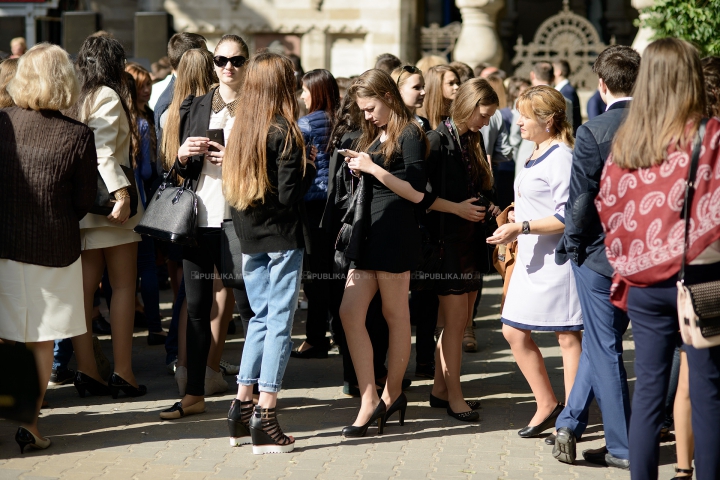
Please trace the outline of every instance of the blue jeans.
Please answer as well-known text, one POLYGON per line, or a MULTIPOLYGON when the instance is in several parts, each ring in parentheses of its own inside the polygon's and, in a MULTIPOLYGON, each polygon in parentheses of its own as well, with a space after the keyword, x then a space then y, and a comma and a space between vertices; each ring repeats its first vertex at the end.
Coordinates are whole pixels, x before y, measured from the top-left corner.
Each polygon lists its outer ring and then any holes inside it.
POLYGON ((54 357, 52 369, 60 371, 67 370, 69 362, 74 352, 72 343, 70 338, 59 340, 55 340, 54 345, 54 357))
POLYGON ((290 336, 295 312, 298 301, 304 249, 296 249, 284 251, 252 254, 243 254, 242 271, 251 308, 255 315, 249 322, 238 378, 238 384, 247 386, 259 383, 259 391, 274 393, 280 390, 282 380, 292 347, 290 336))
POLYGON ((610 297, 611 278, 603 276, 584 265, 578 267, 575 263, 571 263, 576 282, 578 294, 583 313, 584 334, 582 341, 582 351, 575 380, 565 408, 556 420, 556 428, 565 427, 570 428, 578 440, 587 428, 590 403, 596 398, 602 414, 606 442, 609 453, 619 459, 629 459, 628 434, 631 407, 626 374, 623 362, 622 337, 628 326, 629 319, 625 313, 611 304, 610 297))

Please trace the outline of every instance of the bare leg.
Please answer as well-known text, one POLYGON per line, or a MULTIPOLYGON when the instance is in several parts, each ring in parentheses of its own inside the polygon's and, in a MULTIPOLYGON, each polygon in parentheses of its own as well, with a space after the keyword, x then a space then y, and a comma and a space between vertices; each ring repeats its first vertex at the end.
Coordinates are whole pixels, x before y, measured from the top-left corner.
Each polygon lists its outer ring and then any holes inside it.
POLYGON ((30 431, 38 437, 43 438, 38 429, 38 417, 50 377, 52 368, 53 359, 54 341, 44 341, 42 342, 28 342, 26 345, 33 353, 35 360, 39 381, 40 392, 36 409, 35 419, 33 423, 23 425, 26 429, 30 431))
POLYGON ((214 300, 211 312, 211 341, 207 364, 210 368, 217 372, 220 368, 220 362, 223 352, 229 323, 232 318, 235 302, 232 290, 224 287, 220 279, 217 277, 213 284, 214 292, 214 300))
MULTIPOLYGON (((687 357, 685 352, 681 350, 681 361, 677 391, 674 406, 674 419, 676 443, 677 467, 683 469, 688 469, 692 468, 693 455, 694 449, 694 440, 691 419, 691 405, 689 391, 689 377, 687 357)), ((676 473, 677 477, 688 476, 683 473, 676 473)))
POLYGON ((132 350, 137 269, 137 241, 104 249, 108 270, 109 279, 113 289, 113 299, 110 309, 110 315, 113 331, 112 338, 113 348, 114 370, 119 376, 132 385, 137 388, 138 386, 132 370, 132 350))
POLYGON ((81 251, 83 283, 84 305, 87 332, 72 338, 73 347, 77 362, 78 370, 105 385, 106 381, 100 377, 95 360, 92 342, 92 325, 93 297, 100 281, 105 267, 105 258, 102 249, 94 249, 81 251))
POLYGON ((539 425, 553 410, 557 404, 557 399, 552 389, 541 352, 533 340, 529 330, 523 330, 503 324, 502 331, 511 348, 514 357, 521 371, 528 382, 536 400, 538 410, 527 425, 534 426, 539 425))
POLYGON ((563 366, 565 390, 565 403, 566 403, 573 385, 578 368, 580 358, 582 349, 582 334, 578 331, 571 331, 567 332, 556 332, 556 336, 561 349, 561 353, 563 358, 563 366))
POLYGON ((436 375, 432 393, 436 397, 449 400, 451 409, 456 413, 466 412, 471 410, 465 402, 462 392, 460 381, 460 372, 462 364, 462 339, 467 322, 469 301, 471 310, 476 295, 462 294, 464 295, 447 295, 439 296, 439 307, 445 319, 445 327, 438 343, 437 354, 436 375), (470 302, 470 296, 472 296, 472 302, 470 302))
MULTIPOLYGON (((349 349, 358 380, 358 384, 361 394, 361 407, 353 426, 365 425, 379 403, 375 383, 373 363, 373 348, 365 325, 368 306, 378 289, 377 272, 351 269, 348 274, 346 285, 340 309, 340 314, 349 349)), ((403 295, 407 297, 407 289, 403 295)))
MULTIPOLYGON (((384 272, 376 272, 377 283, 382 299, 382 311, 388 325, 389 333, 388 356, 388 373, 385 388, 381 397, 389 408, 402 392, 402 382, 409 360, 411 349, 411 331, 408 295, 410 275, 408 271, 401 274, 391 274, 384 272)), ((373 361, 369 361, 370 369, 373 361)))

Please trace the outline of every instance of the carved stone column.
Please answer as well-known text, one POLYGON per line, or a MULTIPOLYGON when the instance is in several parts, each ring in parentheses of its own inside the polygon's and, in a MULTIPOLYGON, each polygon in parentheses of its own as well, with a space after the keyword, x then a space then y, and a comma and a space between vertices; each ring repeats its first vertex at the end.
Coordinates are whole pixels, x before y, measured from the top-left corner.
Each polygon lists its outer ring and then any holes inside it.
POLYGON ((497 13, 504 7, 505 0, 454 0, 462 15, 462 28, 454 50, 454 60, 464 62, 473 67, 480 62, 486 62, 499 67, 502 59, 502 50, 499 37, 496 31, 496 23, 497 13))
MULTIPOLYGON (((653 29, 645 27, 641 27, 639 30, 633 42, 632 47, 642 54, 643 51, 648 44, 651 43, 651 37, 655 34, 653 29)), ((630 0, 633 7, 640 11, 641 9, 652 6, 654 4, 654 0, 630 0)), ((641 13, 639 17, 643 18, 646 14, 641 13)))

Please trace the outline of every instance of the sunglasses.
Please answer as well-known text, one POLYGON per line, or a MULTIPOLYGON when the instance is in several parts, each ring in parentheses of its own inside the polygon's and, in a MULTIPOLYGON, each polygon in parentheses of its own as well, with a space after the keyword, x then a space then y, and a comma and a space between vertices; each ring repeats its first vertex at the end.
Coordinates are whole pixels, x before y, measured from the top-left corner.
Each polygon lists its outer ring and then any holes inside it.
POLYGON ((417 74, 421 74, 421 70, 418 68, 414 66, 410 65, 404 65, 403 67, 402 65, 402 70, 399 75, 397 81, 397 85, 399 88, 400 81, 404 72, 408 72, 410 75, 417 74))
POLYGON ((214 64, 218 67, 225 67, 229 61, 234 68, 239 68, 244 65, 247 60, 244 56, 235 56, 230 58, 223 56, 216 56, 213 58, 214 64))

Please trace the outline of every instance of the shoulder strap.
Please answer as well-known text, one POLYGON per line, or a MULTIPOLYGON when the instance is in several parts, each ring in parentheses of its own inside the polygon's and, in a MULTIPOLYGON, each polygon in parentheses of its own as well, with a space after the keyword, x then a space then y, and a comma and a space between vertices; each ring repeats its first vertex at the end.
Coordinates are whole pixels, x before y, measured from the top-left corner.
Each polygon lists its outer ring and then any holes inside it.
POLYGON ((690 211, 691 206, 694 195, 695 187, 694 183, 696 176, 703 139, 705 134, 707 119, 702 119, 693 143, 692 157, 688 175, 688 179, 686 182, 684 199, 683 216, 685 220, 684 240, 683 253, 680 272, 678 278, 680 282, 684 282, 685 269, 687 258, 687 252, 689 240, 689 233, 690 211))

